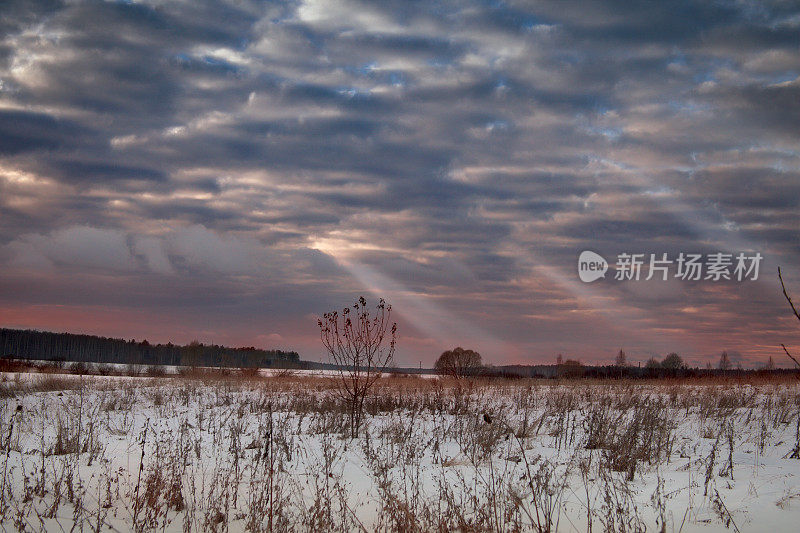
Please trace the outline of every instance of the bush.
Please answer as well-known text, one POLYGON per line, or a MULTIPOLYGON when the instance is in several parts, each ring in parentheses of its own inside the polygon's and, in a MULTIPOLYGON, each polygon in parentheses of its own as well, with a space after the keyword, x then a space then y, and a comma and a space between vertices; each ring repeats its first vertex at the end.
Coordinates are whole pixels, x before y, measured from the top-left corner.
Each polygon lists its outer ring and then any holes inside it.
POLYGON ((440 355, 435 364, 435 368, 439 374, 452 376, 458 378, 479 374, 482 368, 482 361, 479 353, 469 349, 465 349, 457 347, 452 350, 445 351, 440 355))
POLYGON ((686 366, 681 357, 676 353, 671 353, 665 357, 661 364, 662 368, 669 370, 677 370, 685 368, 686 366))
POLYGON ((165 376, 166 372, 163 366, 159 365, 152 365, 147 367, 145 371, 145 375, 152 377, 158 377, 165 376))
POLYGON ((85 363, 81 362, 74 362, 70 367, 70 372, 73 374, 84 375, 90 373, 88 367, 85 363))
POLYGON ((259 377, 260 373, 260 369, 257 367, 240 367, 239 372, 243 377, 250 378, 254 378, 259 377))

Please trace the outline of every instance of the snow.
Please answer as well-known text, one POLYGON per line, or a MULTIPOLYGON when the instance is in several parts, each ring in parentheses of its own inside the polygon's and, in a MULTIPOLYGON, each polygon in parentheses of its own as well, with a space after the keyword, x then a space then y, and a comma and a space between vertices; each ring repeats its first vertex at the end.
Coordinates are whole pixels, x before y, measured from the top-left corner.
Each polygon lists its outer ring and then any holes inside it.
POLYGON ((609 382, 479 381, 475 383, 409 378, 380 379, 367 403, 366 423, 358 439, 346 438, 346 415, 330 372, 276 374, 258 379, 206 379, 26 374, 5 374, 1 376, 0 448, 3 458, 2 526, 10 528, 17 522, 32 530, 91 527, 99 521, 116 530, 157 529, 165 531, 248 530, 267 526, 269 504, 273 506, 274 529, 314 530, 329 529, 403 530, 401 518, 423 530, 444 524, 451 528, 466 520, 480 530, 534 530, 548 510, 558 531, 600 530, 622 522, 628 530, 660 530, 662 515, 667 531, 794 530, 800 513, 800 460, 789 457, 796 443, 800 388, 798 381, 728 382, 609 382), (656 459, 636 461, 633 474, 607 466, 639 450, 655 450, 656 459), (607 443, 638 430, 630 448, 616 451, 607 443), (606 444, 588 447, 589 437, 601 428, 610 432, 606 444))

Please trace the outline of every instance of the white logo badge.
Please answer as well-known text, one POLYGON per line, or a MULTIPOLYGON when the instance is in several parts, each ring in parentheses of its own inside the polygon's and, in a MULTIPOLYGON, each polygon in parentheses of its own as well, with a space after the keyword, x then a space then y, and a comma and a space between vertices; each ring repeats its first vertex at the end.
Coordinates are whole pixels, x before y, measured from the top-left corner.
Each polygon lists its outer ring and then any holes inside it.
POLYGON ((608 267, 607 261, 597 253, 588 250, 582 252, 578 259, 578 273, 581 281, 588 283, 604 277, 608 267))

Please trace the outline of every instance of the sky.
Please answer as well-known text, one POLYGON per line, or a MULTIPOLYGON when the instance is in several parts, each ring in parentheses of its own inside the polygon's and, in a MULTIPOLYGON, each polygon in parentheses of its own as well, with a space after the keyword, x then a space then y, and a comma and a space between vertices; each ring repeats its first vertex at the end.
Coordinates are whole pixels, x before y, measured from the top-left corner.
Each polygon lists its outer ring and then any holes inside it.
POLYGON ((430 366, 442 351, 459 345, 477 350, 489 364, 554 363, 557 353, 591 364, 610 363, 621 348, 633 363, 676 352, 693 365, 716 364, 723 349, 745 367, 786 360, 779 343, 800 353, 800 328, 781 293, 776 270, 781 265, 788 290, 800 298, 800 8, 795 1, 576 1, 478 2, 301 0, 290 2, 11 0, 0 5, 0 326, 86 333, 156 342, 200 342, 297 350, 304 359, 326 361, 315 317, 352 304, 362 294, 374 305, 381 296, 391 304, 398 324, 398 366, 430 366), (759 279, 727 280, 615 280, 613 273, 619 253, 666 254, 672 259, 682 253, 761 253, 759 279), (587 284, 578 277, 577 258, 584 249, 598 253, 612 265, 606 277, 587 284))

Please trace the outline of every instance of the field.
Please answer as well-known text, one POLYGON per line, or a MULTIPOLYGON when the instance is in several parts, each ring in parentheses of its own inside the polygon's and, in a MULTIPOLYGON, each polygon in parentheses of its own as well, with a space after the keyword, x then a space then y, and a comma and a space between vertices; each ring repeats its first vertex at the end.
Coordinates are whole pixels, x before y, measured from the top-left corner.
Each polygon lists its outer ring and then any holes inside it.
POLYGON ((800 421, 800 382, 793 377, 738 380, 460 380, 395 376, 381 378, 366 401, 367 416, 358 439, 349 439, 346 406, 338 394, 334 377, 285 372, 270 376, 129 377, 2 373, 0 428, 1 477, 0 512, 3 530, 54 531, 711 531, 794 530, 800 515, 800 421))

